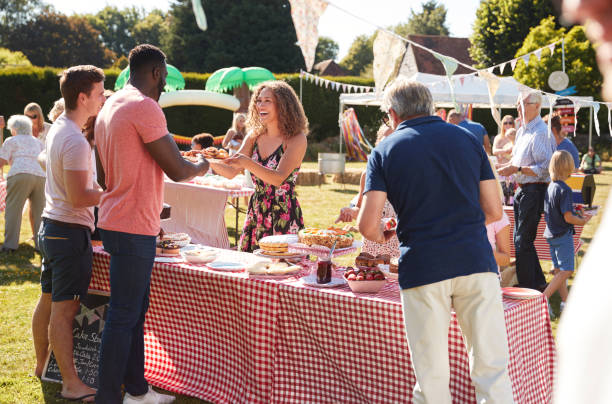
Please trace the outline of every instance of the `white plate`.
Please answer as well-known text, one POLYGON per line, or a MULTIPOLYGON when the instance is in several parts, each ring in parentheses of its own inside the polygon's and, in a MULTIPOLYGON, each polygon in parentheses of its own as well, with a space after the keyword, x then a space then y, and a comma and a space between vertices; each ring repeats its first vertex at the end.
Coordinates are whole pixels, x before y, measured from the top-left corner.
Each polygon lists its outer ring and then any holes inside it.
POLYGON ((173 256, 158 256, 155 258, 155 262, 164 263, 183 263, 185 262, 182 257, 178 256, 179 257, 173 256))
POLYGON ((289 259, 300 258, 305 256, 305 254, 299 253, 293 253, 289 255, 272 255, 264 254, 262 250, 263 249, 258 249, 254 251, 253 250, 253 254, 258 256, 263 257, 274 259, 289 259))
POLYGON ((393 273, 389 271, 389 264, 378 264, 378 268, 384 273, 386 278, 391 279, 398 279, 398 273, 393 273))
POLYGON ((346 282, 343 278, 337 277, 332 277, 330 282, 323 284, 317 283, 317 279, 316 275, 311 275, 300 278, 300 281, 304 284, 308 286, 320 288, 330 288, 340 286, 346 284, 346 282))
POLYGON ((228 271, 232 272, 239 271, 243 270, 245 267, 245 265, 240 263, 234 262, 219 261, 215 261, 205 265, 211 269, 222 271, 228 271))

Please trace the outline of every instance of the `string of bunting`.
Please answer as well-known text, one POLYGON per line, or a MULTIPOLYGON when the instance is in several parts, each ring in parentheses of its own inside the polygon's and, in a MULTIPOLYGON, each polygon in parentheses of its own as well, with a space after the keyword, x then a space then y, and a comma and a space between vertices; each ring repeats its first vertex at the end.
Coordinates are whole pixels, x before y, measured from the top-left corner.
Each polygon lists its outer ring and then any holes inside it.
POLYGON ((321 87, 331 88, 337 91, 350 92, 370 92, 374 91, 374 87, 366 86, 361 86, 338 82, 326 79, 310 73, 300 70, 300 77, 312 82, 321 87))

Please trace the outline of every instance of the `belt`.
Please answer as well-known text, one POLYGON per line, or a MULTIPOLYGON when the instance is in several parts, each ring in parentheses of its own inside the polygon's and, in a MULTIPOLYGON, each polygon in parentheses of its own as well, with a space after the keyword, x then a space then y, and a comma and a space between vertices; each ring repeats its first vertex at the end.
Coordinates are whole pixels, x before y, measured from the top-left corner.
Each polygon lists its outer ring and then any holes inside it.
POLYGON ((528 185, 547 185, 550 183, 546 182, 534 182, 530 183, 522 183, 524 184, 518 183, 519 187, 523 188, 524 187, 528 185))
POLYGON ((48 223, 57 225, 63 227, 75 228, 87 230, 87 231, 91 232, 91 231, 90 227, 81 224, 65 222, 55 220, 44 217, 42 219, 44 223, 48 223))

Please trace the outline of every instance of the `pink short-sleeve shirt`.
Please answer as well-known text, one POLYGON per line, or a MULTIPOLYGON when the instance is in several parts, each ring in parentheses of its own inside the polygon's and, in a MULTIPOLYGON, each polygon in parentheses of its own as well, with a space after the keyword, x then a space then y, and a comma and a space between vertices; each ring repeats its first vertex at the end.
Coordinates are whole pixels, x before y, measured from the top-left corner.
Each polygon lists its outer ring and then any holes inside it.
POLYGON ((98 115, 95 128, 95 139, 101 163, 104 169, 107 188, 100 202, 98 227, 107 230, 144 235, 158 235, 160 228, 160 215, 163 205, 163 171, 145 148, 145 144, 155 141, 168 134, 166 119, 160 106, 155 100, 142 94, 139 90, 131 85, 127 86, 109 98, 98 115))
POLYGON ((510 225, 509 219, 506 213, 504 211, 502 218, 498 221, 486 225, 488 239, 494 252, 496 249, 496 234, 500 232, 503 228, 510 225))

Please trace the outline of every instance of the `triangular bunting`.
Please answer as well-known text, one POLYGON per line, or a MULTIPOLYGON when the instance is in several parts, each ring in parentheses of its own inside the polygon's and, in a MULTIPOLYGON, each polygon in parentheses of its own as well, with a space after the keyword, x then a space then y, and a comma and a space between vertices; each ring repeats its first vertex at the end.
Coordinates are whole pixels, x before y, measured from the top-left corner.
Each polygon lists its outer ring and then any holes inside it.
POLYGON ((508 62, 506 62, 502 63, 499 67, 500 73, 500 75, 503 75, 505 68, 508 62))
POLYGON ((328 5, 326 1, 320 0, 289 0, 291 7, 291 14, 300 48, 304 57, 306 70, 311 71, 314 63, 317 44, 318 42, 318 28, 319 18, 323 13, 328 5))
POLYGON ((463 86, 465 79, 466 78, 462 76, 462 77, 459 78, 459 79, 461 86, 463 86))
POLYGON ((514 59, 510 61, 512 71, 514 71, 517 63, 518 59, 514 59))
POLYGON ((373 45, 373 74, 375 83, 376 91, 381 92, 389 81, 397 76, 403 57, 406 51, 406 45, 403 40, 397 36, 390 33, 385 30, 378 29, 376 35, 373 45))
POLYGON ((488 72, 492 74, 496 66, 495 66, 488 68, 487 71, 488 72))
POLYGON ((552 45, 551 43, 548 47, 548 48, 550 51, 551 57, 555 49, 556 44, 554 42, 552 45))
POLYGON ((600 108, 600 104, 598 102, 594 102, 592 105, 593 113, 593 117, 595 125, 596 132, 598 136, 601 136, 599 123, 597 115, 600 108))
POLYGON ((342 84, 343 92, 347 92, 347 86, 346 84, 342 84))
POLYGON ((538 60, 539 62, 541 59, 542 53, 542 49, 540 49, 534 52, 534 53, 538 60))
POLYGON ((612 127, 611 110, 611 105, 608 103, 606 103, 606 104, 608 111, 608 119, 609 133, 612 134, 612 127))
POLYGON ((522 58, 526 66, 528 66, 531 54, 527 54, 527 55, 522 56, 522 58))

